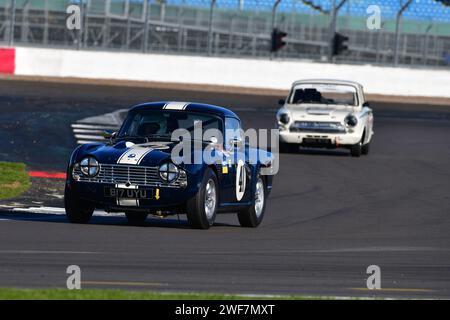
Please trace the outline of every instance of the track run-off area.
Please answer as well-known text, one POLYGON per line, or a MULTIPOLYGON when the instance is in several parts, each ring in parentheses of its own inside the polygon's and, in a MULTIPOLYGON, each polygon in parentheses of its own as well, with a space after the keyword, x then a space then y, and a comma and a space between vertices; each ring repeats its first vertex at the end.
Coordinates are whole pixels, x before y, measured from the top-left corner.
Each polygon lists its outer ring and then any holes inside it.
MULTIPOLYGON (((347 150, 301 150, 297 153, 281 155, 279 172, 274 181, 273 191, 268 199, 265 218, 261 226, 255 229, 240 228, 236 215, 219 215, 213 228, 207 231, 189 229, 184 216, 162 219, 150 217, 144 227, 128 226, 125 216, 97 214, 90 225, 69 224, 62 209, 62 191, 64 184, 62 179, 32 178, 32 189, 18 199, 0 201, 0 287, 17 287, 24 288, 51 287, 66 288, 66 266, 79 265, 82 272, 82 287, 169 291, 371 297, 450 298, 450 107, 418 104, 372 102, 375 118, 374 134, 370 155, 352 159, 347 150), (381 290, 367 290, 367 268, 372 264, 381 268, 381 290)), ((242 119, 244 128, 274 128, 278 96, 198 91, 191 88, 144 88, 4 80, 0 81, 0 161, 25 162, 30 171, 64 172, 70 153, 77 143, 71 125, 81 119, 113 112, 141 102, 165 100, 205 102, 224 106, 236 112, 242 119)))

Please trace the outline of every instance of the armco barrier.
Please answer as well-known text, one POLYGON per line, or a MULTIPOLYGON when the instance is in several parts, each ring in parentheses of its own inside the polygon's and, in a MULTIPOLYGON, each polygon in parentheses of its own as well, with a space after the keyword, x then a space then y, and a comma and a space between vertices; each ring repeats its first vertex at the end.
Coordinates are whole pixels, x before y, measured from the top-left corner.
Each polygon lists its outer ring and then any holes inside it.
POLYGON ((382 67, 367 65, 342 65, 323 63, 237 59, 153 54, 65 50, 17 47, 16 52, 16 67, 15 74, 27 76, 69 77, 80 78, 163 82, 170 83, 202 84, 267 89, 288 89, 293 81, 300 79, 315 78, 325 78, 355 80, 363 84, 367 93, 384 95, 450 98, 450 70, 417 69, 382 67))

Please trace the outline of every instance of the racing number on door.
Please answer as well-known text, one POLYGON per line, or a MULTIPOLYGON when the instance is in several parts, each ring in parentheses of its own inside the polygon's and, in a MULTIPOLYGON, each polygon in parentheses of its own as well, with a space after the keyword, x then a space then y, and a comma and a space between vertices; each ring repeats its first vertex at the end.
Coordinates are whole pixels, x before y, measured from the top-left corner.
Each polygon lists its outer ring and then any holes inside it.
POLYGON ((237 201, 241 201, 244 195, 246 187, 246 177, 244 161, 243 160, 239 160, 237 165, 236 172, 236 197, 237 201))

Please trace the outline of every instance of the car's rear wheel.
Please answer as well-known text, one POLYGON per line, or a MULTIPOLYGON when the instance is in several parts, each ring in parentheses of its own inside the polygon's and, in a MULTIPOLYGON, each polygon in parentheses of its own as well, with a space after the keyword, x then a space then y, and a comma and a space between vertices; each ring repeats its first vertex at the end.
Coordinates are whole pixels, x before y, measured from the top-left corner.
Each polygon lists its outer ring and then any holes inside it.
POLYGON ((193 228, 200 229, 209 229, 214 223, 216 217, 219 197, 218 184, 217 178, 214 172, 211 168, 207 168, 204 175, 200 188, 195 196, 188 200, 186 208, 187 210, 187 216, 189 225, 193 228))
POLYGON ((245 209, 238 213, 238 218, 239 222, 242 227, 257 227, 262 221, 264 217, 266 201, 266 186, 263 178, 259 174, 256 182, 255 191, 253 197, 253 204, 245 209))
POLYGON ((362 153, 364 155, 368 155, 370 150, 370 143, 368 143, 362 146, 361 154, 362 153))
POLYGON ((351 156, 356 157, 360 157, 362 152, 362 141, 360 141, 356 144, 351 146, 350 153, 351 151, 351 156))
POLYGON ((64 199, 66 215, 68 219, 71 223, 75 223, 84 224, 89 222, 93 214, 95 207, 91 203, 84 201, 73 195, 66 186, 64 199))
POLYGON ((125 214, 127 218, 128 222, 129 225, 136 226, 140 226, 144 225, 148 215, 147 213, 135 212, 126 212, 125 214))

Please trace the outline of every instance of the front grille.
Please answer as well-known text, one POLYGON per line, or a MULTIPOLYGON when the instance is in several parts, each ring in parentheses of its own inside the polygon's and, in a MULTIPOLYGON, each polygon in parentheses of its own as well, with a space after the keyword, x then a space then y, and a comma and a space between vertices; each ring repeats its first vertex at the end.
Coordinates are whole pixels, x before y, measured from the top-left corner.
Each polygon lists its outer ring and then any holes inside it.
POLYGON ((326 133, 346 133, 344 126, 339 122, 328 122, 308 121, 295 121, 290 127, 290 132, 303 132, 326 133))
POLYGON ((157 187, 180 187, 180 183, 186 179, 180 177, 175 181, 169 184, 160 180, 158 171, 158 167, 154 167, 132 166, 116 164, 100 164, 100 171, 97 176, 91 178, 83 175, 78 165, 74 169, 74 173, 81 178, 77 181, 97 183, 118 184, 124 184, 129 183, 133 185, 157 187))

